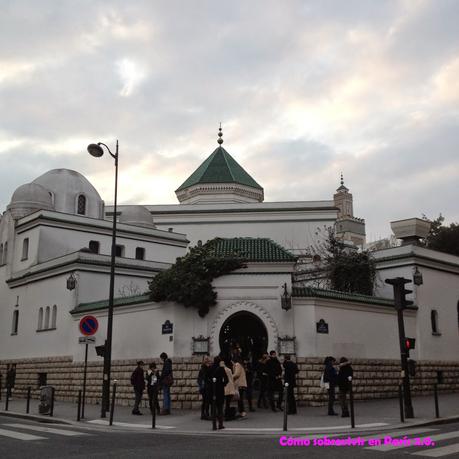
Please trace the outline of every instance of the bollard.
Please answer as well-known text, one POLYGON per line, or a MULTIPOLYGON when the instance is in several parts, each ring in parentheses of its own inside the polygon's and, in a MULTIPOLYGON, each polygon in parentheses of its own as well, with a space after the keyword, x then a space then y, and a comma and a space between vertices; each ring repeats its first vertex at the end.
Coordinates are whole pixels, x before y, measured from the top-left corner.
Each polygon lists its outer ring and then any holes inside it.
POLYGON ((55 388, 53 386, 51 389, 51 399, 50 414, 49 412, 50 417, 53 417, 54 407, 55 392, 55 388))
POLYGON ((354 404, 353 391, 352 376, 348 376, 349 384, 349 396, 350 410, 351 424, 351 428, 355 428, 355 423, 354 404))
POLYGON ((435 410, 435 414, 436 418, 438 418, 440 417, 439 410, 438 393, 437 383, 435 383, 434 386, 434 394, 435 410))
POLYGON ((284 407, 283 426, 283 431, 286 432, 287 430, 287 418, 288 402, 288 398, 287 400, 288 394, 287 396, 288 391, 289 383, 285 383, 284 388, 284 407))
POLYGON ((212 430, 217 430, 216 413, 216 377, 212 378, 213 386, 212 406, 212 430))
POLYGON ((8 387, 7 387, 5 398, 5 411, 8 411, 9 397, 9 392, 8 387))
POLYGON ((2 378, 3 376, 0 372, 0 402, 2 398, 2 378))
POLYGON ((153 389, 153 398, 151 402, 150 400, 150 408, 152 415, 152 429, 155 429, 156 427, 156 408, 158 395, 158 391, 157 386, 153 389))
POLYGON ((78 391, 77 408, 77 421, 80 421, 81 419, 81 409, 82 395, 82 391, 80 390, 78 391))
POLYGON ((27 390, 27 395, 26 410, 26 414, 29 414, 30 410, 30 406, 31 392, 31 387, 29 386, 27 390))
POLYGON ((400 382, 398 392, 399 392, 399 396, 400 412, 400 419, 403 424, 405 422, 404 417, 404 405, 402 388, 402 384, 400 382))
POLYGON ((109 425, 112 426, 113 424, 114 407, 115 405, 116 392, 117 380, 114 380, 112 398, 111 404, 110 411, 109 425))

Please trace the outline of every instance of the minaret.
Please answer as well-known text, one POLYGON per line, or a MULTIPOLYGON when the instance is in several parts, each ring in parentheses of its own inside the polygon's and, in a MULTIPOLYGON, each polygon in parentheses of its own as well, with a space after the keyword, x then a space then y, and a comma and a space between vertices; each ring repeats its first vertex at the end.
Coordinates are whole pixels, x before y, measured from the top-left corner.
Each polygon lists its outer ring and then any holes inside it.
POLYGON ((344 241, 348 241, 357 246, 363 246, 365 243, 365 223, 364 219, 354 217, 353 212, 353 197, 348 188, 344 184, 343 173, 341 173, 340 181, 340 185, 337 189, 333 197, 334 199, 334 204, 338 209, 338 217, 336 223, 336 236, 344 241))

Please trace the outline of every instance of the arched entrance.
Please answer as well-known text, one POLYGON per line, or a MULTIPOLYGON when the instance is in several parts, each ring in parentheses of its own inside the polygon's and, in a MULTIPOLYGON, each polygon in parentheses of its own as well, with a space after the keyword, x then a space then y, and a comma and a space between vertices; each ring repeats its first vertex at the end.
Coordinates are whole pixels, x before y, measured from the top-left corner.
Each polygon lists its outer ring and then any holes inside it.
POLYGON ((258 359, 262 353, 266 352, 268 344, 268 332, 262 320, 254 314, 247 311, 240 311, 235 313, 226 319, 220 330, 219 339, 220 348, 223 353, 229 355, 233 346, 238 343, 242 350, 242 356, 245 358, 258 359))

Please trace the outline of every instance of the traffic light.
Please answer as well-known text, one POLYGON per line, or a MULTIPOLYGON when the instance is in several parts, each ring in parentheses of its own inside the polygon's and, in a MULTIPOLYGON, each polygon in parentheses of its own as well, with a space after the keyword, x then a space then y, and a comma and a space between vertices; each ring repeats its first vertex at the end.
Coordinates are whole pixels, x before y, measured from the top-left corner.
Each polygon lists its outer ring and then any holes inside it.
POLYGON ((408 351, 413 350, 415 347, 415 338, 407 338, 409 337, 405 338, 405 349, 408 351))
POLYGON ((409 306, 413 305, 413 301, 406 299, 406 296, 414 291, 405 289, 405 284, 411 283, 412 281, 408 279, 402 277, 398 277, 393 279, 387 279, 384 281, 394 287, 394 300, 396 309, 404 309, 409 306))

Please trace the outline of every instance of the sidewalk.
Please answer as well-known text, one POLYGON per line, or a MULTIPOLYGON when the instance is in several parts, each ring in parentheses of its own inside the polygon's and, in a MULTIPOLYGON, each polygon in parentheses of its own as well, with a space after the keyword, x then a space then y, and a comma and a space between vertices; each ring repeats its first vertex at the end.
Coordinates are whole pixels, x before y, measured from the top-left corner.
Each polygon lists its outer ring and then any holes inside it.
MULTIPOLYGON (((310 433, 334 433, 356 431, 380 431, 402 427, 406 427, 445 420, 446 418, 455 417, 459 420, 459 394, 439 394, 440 419, 435 419, 434 400, 432 396, 417 397, 413 398, 413 403, 415 418, 406 420, 404 424, 400 423, 399 406, 398 399, 394 399, 360 402, 355 402, 355 429, 351 429, 350 418, 326 415, 327 407, 299 407, 297 415, 288 416, 288 431, 293 434, 310 433)), ((246 418, 225 423, 225 429, 218 432, 226 434, 266 434, 283 432, 283 412, 274 413, 265 409, 257 409, 255 413, 248 413, 246 418)), ((30 417, 26 415, 26 399, 10 399, 8 412, 4 411, 6 400, 2 399, 0 407, 0 415, 38 418, 44 421, 67 422, 76 425, 77 411, 77 403, 56 401, 53 418, 38 414, 38 400, 31 400, 30 409, 30 417)), ((156 430, 162 432, 181 433, 185 434, 196 433, 212 433, 212 421, 200 421, 200 412, 192 410, 174 411, 172 415, 156 417, 156 430)), ((147 408, 142 408, 144 416, 135 416, 131 414, 132 407, 116 406, 114 414, 114 426, 136 430, 151 429, 152 417, 147 408)), ((85 419, 80 422, 86 427, 108 425, 109 412, 106 419, 100 419, 100 405, 85 405, 85 419)), ((337 403, 336 410, 340 411, 337 403)))

